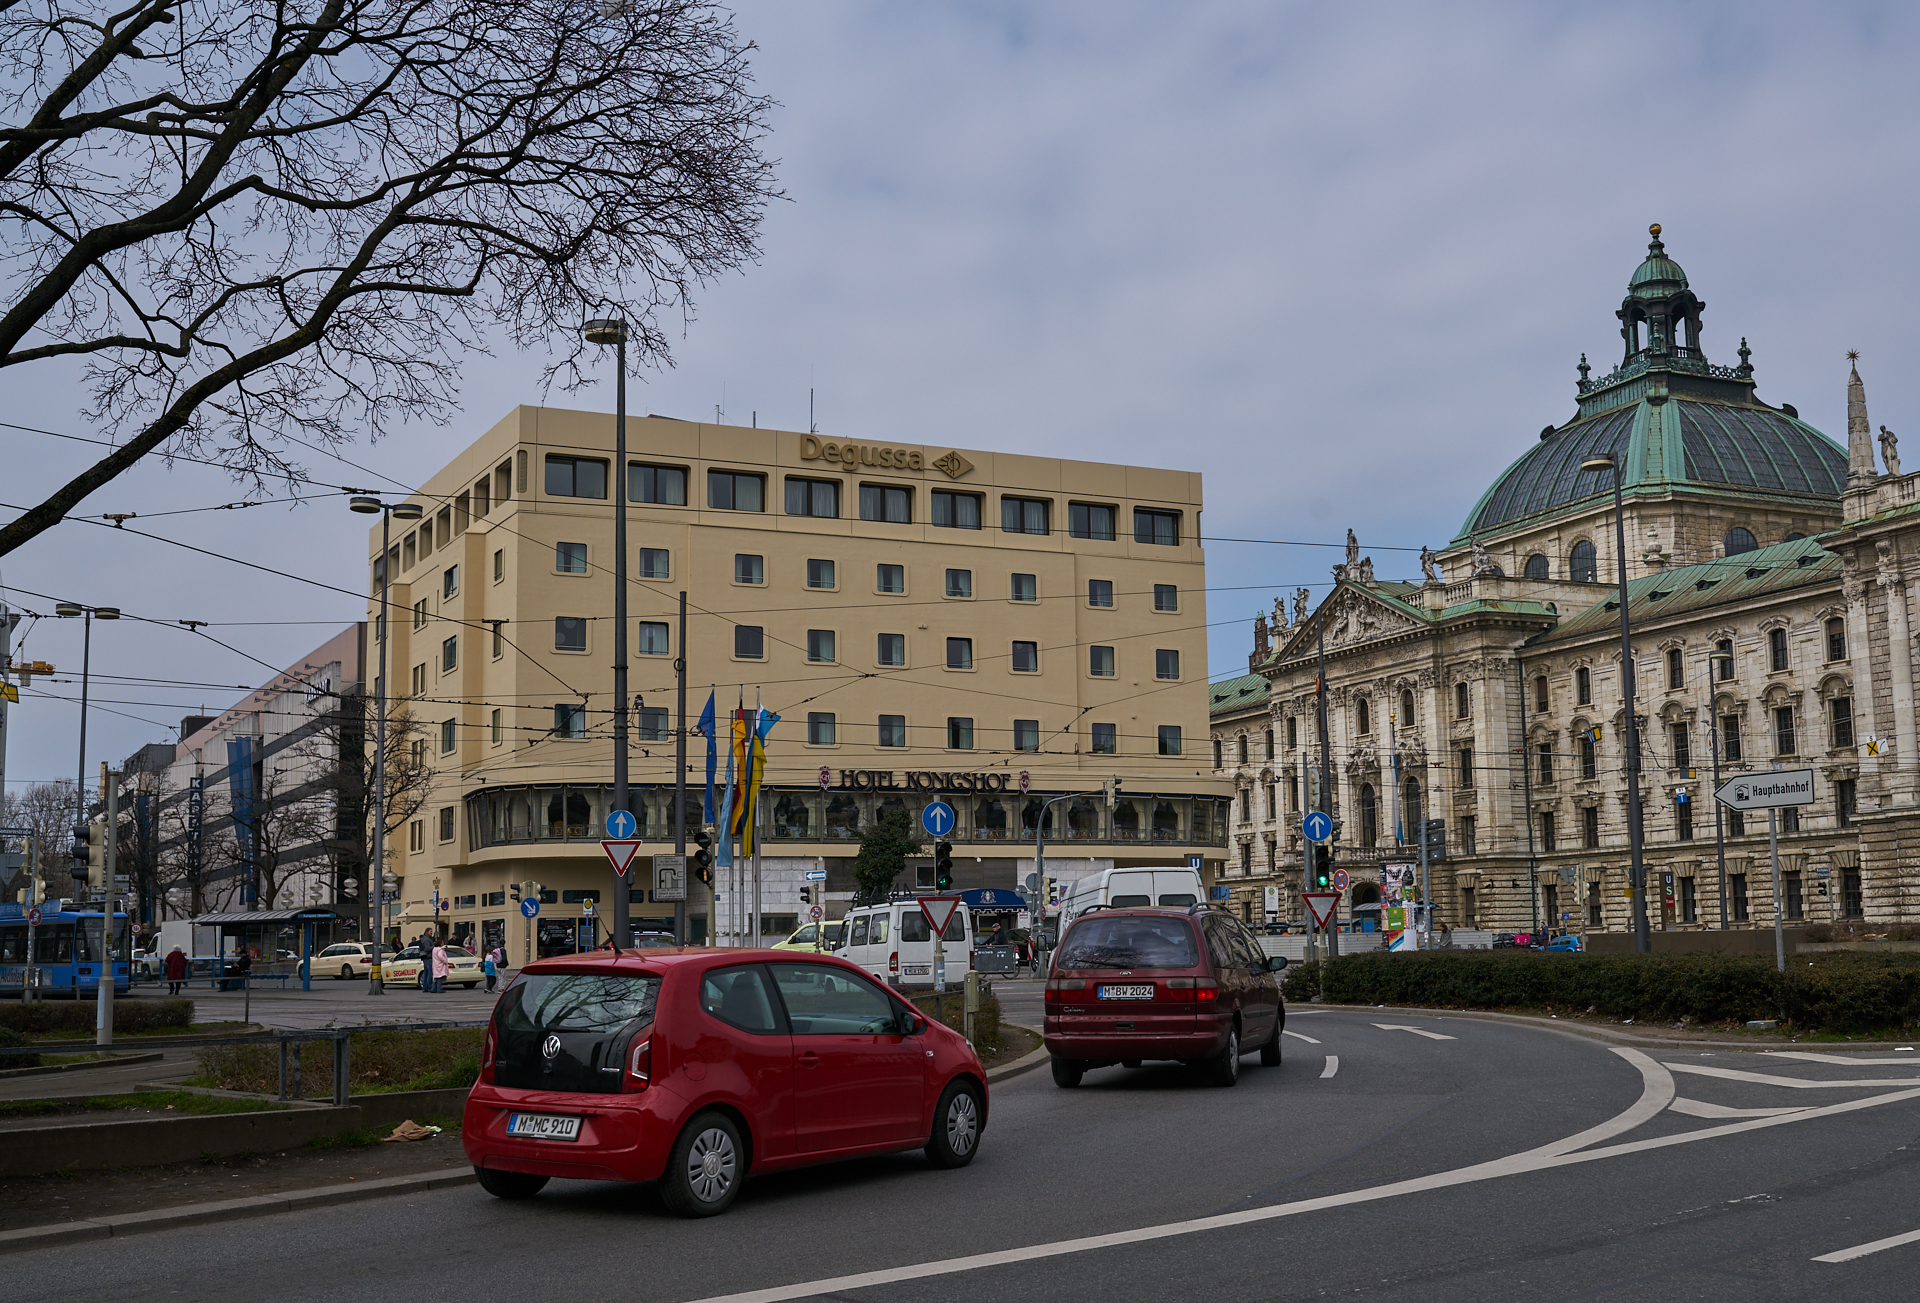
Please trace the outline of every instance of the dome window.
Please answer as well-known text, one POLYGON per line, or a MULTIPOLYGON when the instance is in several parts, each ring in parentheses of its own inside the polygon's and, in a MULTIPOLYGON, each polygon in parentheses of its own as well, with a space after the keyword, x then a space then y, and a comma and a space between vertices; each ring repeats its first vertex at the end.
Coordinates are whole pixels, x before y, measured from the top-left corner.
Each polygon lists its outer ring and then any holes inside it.
POLYGON ((1544 554, 1535 553, 1529 556, 1525 562, 1524 573, 1525 578, 1533 580, 1545 580, 1550 578, 1550 568, 1548 560, 1544 554))
POLYGON ((1729 557, 1756 550, 1758 545, 1752 532, 1743 527, 1735 527, 1725 535, 1725 555, 1729 557))
POLYGON ((1581 540, 1574 545, 1569 555, 1569 577, 1575 582, 1591 583, 1596 582, 1597 572, 1596 550, 1594 544, 1589 540, 1581 540))

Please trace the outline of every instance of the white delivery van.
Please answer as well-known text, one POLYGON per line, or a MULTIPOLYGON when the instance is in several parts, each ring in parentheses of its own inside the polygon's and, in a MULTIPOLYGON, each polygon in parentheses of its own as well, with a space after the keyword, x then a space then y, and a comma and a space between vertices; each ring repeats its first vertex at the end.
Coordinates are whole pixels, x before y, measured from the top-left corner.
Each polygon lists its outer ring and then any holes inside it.
MULTIPOLYGON (((856 908, 845 916, 836 954, 860 966, 880 980, 894 986, 930 988, 933 984, 933 945, 931 927, 917 900, 904 899, 856 908)), ((950 987, 958 985, 972 966, 973 926, 968 907, 963 903, 956 907, 942 939, 947 982, 950 987)))
POLYGON ((1059 925, 1061 936, 1073 920, 1093 906, 1126 907, 1152 906, 1185 909, 1201 901, 1204 891, 1199 872, 1184 866, 1151 866, 1147 867, 1110 869, 1075 880, 1061 901, 1059 925))

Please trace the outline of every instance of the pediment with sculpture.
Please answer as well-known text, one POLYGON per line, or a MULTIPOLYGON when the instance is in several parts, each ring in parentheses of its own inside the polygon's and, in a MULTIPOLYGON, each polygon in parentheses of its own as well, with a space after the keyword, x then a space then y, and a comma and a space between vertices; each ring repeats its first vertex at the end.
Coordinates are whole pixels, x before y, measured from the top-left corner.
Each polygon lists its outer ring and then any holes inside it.
POLYGON ((1426 622, 1367 595, 1361 590, 1342 583, 1316 611, 1295 625, 1291 637, 1281 649, 1278 658, 1283 661, 1316 654, 1318 644, 1317 623, 1323 618, 1326 623, 1326 645, 1328 650, 1422 630, 1428 627, 1426 622))

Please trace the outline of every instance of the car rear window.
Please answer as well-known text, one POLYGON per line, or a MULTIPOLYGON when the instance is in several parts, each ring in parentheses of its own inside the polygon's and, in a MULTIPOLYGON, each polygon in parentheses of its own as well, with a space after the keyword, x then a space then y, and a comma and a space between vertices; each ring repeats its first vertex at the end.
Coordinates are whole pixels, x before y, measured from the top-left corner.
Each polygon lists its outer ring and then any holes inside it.
POLYGON ((1171 908, 1189 908, 1196 903, 1197 897, 1190 893, 1169 893, 1158 896, 1158 905, 1171 908))
POLYGON ((495 1082, 509 1088, 602 1092, 617 1091, 624 1047, 636 1032, 652 1022, 661 979, 656 975, 616 973, 532 973, 524 974, 508 987, 494 1016, 497 1033, 495 1082))
POLYGON ((1078 921, 1068 932, 1056 964, 1062 968, 1190 968, 1198 962, 1192 927, 1184 918, 1095 916, 1078 921))
POLYGON ((1152 904, 1151 898, 1145 894, 1112 895, 1110 902, 1114 907, 1120 908, 1148 906, 1152 904))

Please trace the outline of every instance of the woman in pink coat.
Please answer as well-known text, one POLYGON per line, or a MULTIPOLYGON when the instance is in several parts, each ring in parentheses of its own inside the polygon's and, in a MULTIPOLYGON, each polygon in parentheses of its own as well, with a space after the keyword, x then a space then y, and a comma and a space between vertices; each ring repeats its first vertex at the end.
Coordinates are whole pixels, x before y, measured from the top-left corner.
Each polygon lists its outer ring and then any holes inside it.
POLYGON ((445 979, 450 972, 450 963, 445 947, 436 942, 433 947, 430 960, 431 990, 436 993, 444 992, 445 979))

